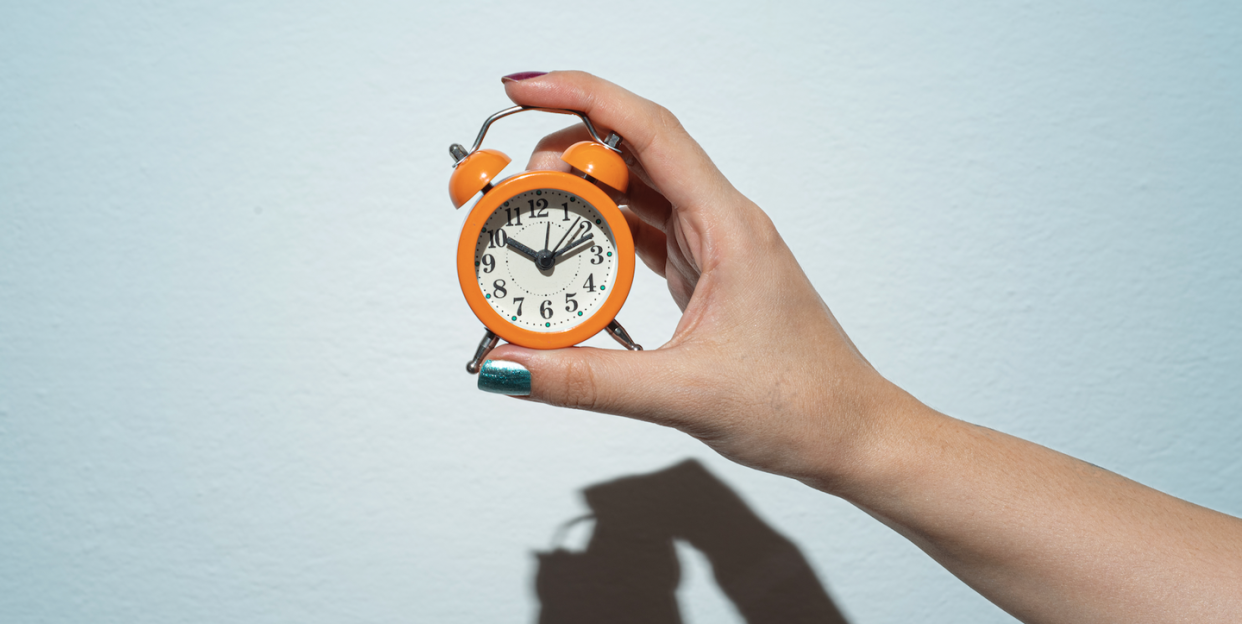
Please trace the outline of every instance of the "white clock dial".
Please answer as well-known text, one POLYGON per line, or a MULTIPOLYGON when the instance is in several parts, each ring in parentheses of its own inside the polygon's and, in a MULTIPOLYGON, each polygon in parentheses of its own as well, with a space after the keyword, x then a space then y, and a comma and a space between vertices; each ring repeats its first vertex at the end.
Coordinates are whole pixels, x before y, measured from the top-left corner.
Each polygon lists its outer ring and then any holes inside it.
POLYGON ((519 194, 502 203, 488 218, 481 230, 474 257, 477 282, 489 305, 509 323, 527 330, 548 333, 568 331, 588 319, 601 307, 613 289, 618 263, 616 244, 611 230, 596 208, 577 195, 556 189, 540 189, 519 194))

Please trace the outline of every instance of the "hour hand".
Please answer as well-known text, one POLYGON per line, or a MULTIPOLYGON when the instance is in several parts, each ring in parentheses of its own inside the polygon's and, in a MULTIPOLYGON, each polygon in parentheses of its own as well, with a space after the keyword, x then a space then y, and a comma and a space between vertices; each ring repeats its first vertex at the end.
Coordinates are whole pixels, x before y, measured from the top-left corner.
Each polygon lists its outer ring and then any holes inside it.
POLYGON ((512 238, 508 238, 506 241, 506 246, 515 250, 527 256, 532 260, 536 260, 538 252, 524 245, 512 238))
POLYGON ((565 254, 578 248, 592 239, 594 234, 588 233, 577 240, 567 245, 553 254, 553 260, 558 261, 565 254))

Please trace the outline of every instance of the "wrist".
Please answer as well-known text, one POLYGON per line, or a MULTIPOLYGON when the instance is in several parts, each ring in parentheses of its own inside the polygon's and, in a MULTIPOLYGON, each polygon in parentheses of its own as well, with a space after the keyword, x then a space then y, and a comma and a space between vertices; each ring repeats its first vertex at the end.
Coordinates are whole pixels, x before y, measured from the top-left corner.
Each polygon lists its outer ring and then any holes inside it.
POLYGON ((845 421, 820 414, 815 416, 820 428, 829 430, 822 436, 824 441, 807 463, 805 473, 795 476, 807 485, 858 504, 892 490, 915 470, 920 446, 935 443, 936 432, 951 420, 926 406, 911 395, 875 373, 874 378, 859 395, 851 418, 845 421))

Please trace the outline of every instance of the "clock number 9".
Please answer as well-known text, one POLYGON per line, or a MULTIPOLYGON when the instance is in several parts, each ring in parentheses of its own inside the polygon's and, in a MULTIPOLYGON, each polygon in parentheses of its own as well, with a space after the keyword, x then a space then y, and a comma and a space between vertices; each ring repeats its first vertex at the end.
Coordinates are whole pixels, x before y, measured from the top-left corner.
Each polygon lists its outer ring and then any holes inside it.
POLYGON ((600 245, 595 245, 590 248, 591 252, 595 254, 595 257, 591 259, 590 263, 593 265, 597 265, 602 264, 604 260, 603 253, 603 249, 600 245))
POLYGON ((502 279, 498 279, 493 282, 494 291, 493 296, 498 299, 503 298, 507 295, 507 291, 504 287, 506 282, 502 279))
POLYGON ((550 319, 554 312, 551 306, 551 300, 545 300, 540 306, 540 314, 542 318, 546 319, 550 319))
POLYGON ((484 273, 491 273, 495 268, 495 261, 494 257, 490 254, 485 254, 482 259, 482 264, 484 268, 484 273))

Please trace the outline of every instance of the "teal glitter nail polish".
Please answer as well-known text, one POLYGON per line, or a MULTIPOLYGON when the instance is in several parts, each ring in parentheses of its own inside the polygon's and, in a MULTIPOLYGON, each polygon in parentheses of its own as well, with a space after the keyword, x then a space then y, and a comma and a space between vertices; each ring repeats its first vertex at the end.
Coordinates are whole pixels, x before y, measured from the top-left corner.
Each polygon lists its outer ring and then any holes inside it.
POLYGON ((481 368, 478 378, 478 388, 482 391, 512 396, 529 396, 531 388, 531 373, 523 366, 514 362, 495 360, 486 360, 481 368))

